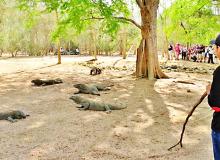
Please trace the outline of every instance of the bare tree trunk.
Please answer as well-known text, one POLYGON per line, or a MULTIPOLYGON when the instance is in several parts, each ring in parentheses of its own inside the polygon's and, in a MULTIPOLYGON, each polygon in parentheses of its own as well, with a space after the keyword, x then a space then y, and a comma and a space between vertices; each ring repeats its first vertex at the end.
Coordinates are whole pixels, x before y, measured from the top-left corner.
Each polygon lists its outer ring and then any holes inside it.
MULTIPOLYGON (((164 29, 166 25, 166 16, 164 16, 160 15, 161 22, 161 26, 163 34, 163 42, 164 40, 163 45, 163 57, 166 57, 167 59, 171 58, 169 57, 168 48, 169 43, 168 39, 165 29, 164 29)), ((167 5, 165 0, 163 3, 163 8, 166 8, 167 5)))
POLYGON ((94 52, 93 57, 94 55, 94 59, 97 59, 97 52, 96 41, 96 37, 94 31, 93 33, 93 37, 94 41, 93 46, 94 52))
POLYGON ((14 52, 12 50, 11 55, 13 57, 15 57, 14 52))
POLYGON ((123 36, 122 39, 123 37, 122 42, 123 48, 122 46, 123 50, 122 51, 123 59, 126 59, 127 56, 126 51, 126 33, 124 32, 122 36, 123 36))
POLYGON ((96 46, 94 43, 95 43, 94 40, 94 31, 92 27, 89 33, 90 37, 89 35, 89 55, 94 56, 96 60, 96 46))
MULTIPOLYGON (((136 48, 135 44, 132 44, 128 50, 128 54, 132 52, 134 48, 136 48)), ((134 50, 134 56, 136 54, 136 50, 134 50)))
POLYGON ((16 50, 14 55, 16 56, 14 57, 17 57, 18 51, 19 50, 16 50))
POLYGON ((95 30, 93 27, 91 30, 91 37, 92 43, 91 41, 92 47, 92 52, 95 60, 96 58, 97 60, 97 53, 96 40, 96 35, 95 30))
POLYGON ((127 56, 126 51, 126 32, 124 31, 123 30, 120 34, 120 44, 119 42, 120 50, 120 55, 122 55, 123 59, 126 59, 127 56))
MULTIPOLYGON (((56 64, 61 64, 61 58, 60 45, 60 40, 58 37, 57 48, 58 53, 57 51, 58 55, 57 53, 58 57, 58 63, 56 64)), ((56 12, 56 23, 58 24, 59 19, 57 10, 56 12)))
POLYGON ((105 55, 108 56, 109 52, 108 54, 108 50, 105 50, 105 55))
POLYGON ((159 0, 151 0, 145 1, 147 0, 142 0, 141 3, 141 8, 140 8, 142 24, 141 29, 142 39, 138 49, 137 50, 136 74, 136 76, 142 78, 144 77, 149 79, 160 78, 167 78, 167 77, 162 71, 160 68, 158 60, 157 49, 157 38, 156 31, 157 27, 156 23, 157 17, 157 9, 159 4, 159 0))
POLYGON ((2 57, 3 50, 1 48, 0 51, 0 57, 2 57))
POLYGON ((164 44, 163 48, 164 52, 163 50, 164 54, 164 58, 165 56, 168 60, 169 58, 168 48, 169 42, 166 34, 164 31, 164 36, 165 36, 164 40, 164 44))

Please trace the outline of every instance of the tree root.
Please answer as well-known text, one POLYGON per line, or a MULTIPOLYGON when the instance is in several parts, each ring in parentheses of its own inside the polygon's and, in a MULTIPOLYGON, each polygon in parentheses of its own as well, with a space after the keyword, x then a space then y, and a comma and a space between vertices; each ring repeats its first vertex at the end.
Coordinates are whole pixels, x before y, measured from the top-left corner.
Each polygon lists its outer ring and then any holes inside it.
POLYGON ((177 144, 174 145, 168 149, 169 151, 173 148, 180 144, 180 145, 182 149, 183 145, 182 142, 185 129, 187 123, 189 119, 192 115, 197 106, 200 104, 207 95, 206 91, 204 94, 203 92, 203 94, 199 100, 199 101, 195 103, 193 107, 186 118, 185 122, 184 122, 181 135, 180 139, 177 144))

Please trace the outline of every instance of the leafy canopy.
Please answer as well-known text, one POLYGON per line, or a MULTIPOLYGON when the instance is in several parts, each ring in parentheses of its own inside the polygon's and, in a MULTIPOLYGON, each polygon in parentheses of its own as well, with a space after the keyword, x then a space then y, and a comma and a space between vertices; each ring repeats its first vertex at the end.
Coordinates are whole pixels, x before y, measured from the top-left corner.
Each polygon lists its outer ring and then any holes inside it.
POLYGON ((213 5, 212 1, 208 0, 176 0, 170 7, 165 10, 162 16, 166 18, 165 32, 170 40, 172 40, 178 42, 185 43, 189 42, 189 43, 193 44, 197 43, 208 44, 211 39, 219 32, 220 24, 219 15, 215 15, 213 11, 213 5))
POLYGON ((120 26, 120 22, 126 22, 123 20, 116 17, 130 17, 130 12, 128 6, 125 2, 125 0, 67 0, 17 0, 19 5, 20 9, 25 10, 31 13, 30 15, 35 15, 39 14, 46 13, 56 12, 58 16, 57 25, 56 31, 54 32, 53 37, 56 38, 65 33, 68 28, 74 28, 79 33, 84 30, 87 29, 94 24, 97 23, 97 20, 101 21, 101 30, 108 33, 108 34, 113 35, 117 32, 120 26))

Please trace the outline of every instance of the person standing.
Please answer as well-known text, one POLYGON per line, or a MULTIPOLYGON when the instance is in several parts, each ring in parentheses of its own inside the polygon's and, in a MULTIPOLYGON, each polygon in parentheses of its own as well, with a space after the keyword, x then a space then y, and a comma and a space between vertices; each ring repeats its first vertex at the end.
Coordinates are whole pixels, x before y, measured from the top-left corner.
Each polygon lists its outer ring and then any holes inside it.
POLYGON ((173 48, 172 44, 169 44, 168 49, 168 55, 169 53, 168 57, 169 55, 168 60, 172 60, 173 58, 173 48))
POLYGON ((203 55, 202 57, 203 53, 204 51, 205 53, 205 49, 203 45, 199 45, 197 49, 198 55, 198 62, 202 62, 203 58, 203 55))
POLYGON ((80 53, 78 46, 75 50, 77 55, 81 54, 80 53))
POLYGON ((213 53, 214 55, 213 51, 214 53, 212 46, 209 46, 207 50, 208 54, 208 63, 210 63, 214 64, 213 57, 213 53))
POLYGON ((186 60, 187 52, 187 47, 185 46, 183 46, 182 49, 181 53, 182 51, 182 60, 186 60))
MULTIPOLYGON (((212 133, 211 132, 212 138, 212 139, 214 158, 216 160, 220 160, 220 66, 218 66, 214 72, 213 75, 213 79, 212 84, 207 85, 206 87, 206 91, 208 96, 208 103, 210 107, 214 110, 213 117, 211 125, 212 133)), ((219 34, 216 39, 215 42, 215 47, 214 45, 215 52, 219 60, 220 58, 220 34, 219 34)))
POLYGON ((192 47, 189 47, 187 51, 187 60, 190 60, 192 55, 192 50, 193 52, 192 47))
POLYGON ((176 60, 179 60, 180 48, 180 44, 178 42, 175 46, 176 60))

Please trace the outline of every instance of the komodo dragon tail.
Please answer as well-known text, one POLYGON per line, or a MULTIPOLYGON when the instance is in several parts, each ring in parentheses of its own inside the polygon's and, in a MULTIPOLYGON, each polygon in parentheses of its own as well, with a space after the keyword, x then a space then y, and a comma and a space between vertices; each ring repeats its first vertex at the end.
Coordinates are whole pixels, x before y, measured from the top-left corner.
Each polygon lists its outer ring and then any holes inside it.
POLYGON ((111 107, 111 110, 119 110, 127 108, 128 107, 124 104, 113 104, 115 105, 111 105, 110 109, 111 107))

